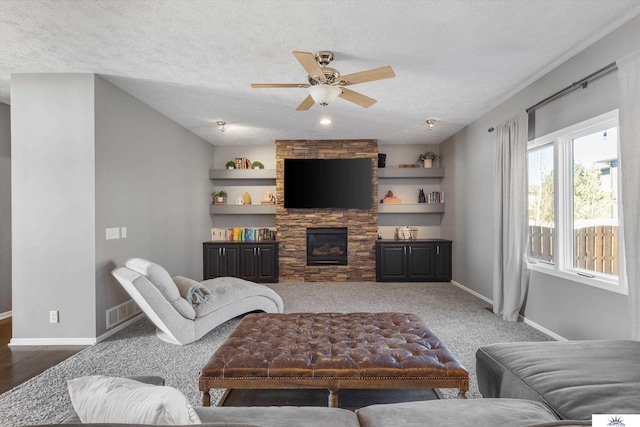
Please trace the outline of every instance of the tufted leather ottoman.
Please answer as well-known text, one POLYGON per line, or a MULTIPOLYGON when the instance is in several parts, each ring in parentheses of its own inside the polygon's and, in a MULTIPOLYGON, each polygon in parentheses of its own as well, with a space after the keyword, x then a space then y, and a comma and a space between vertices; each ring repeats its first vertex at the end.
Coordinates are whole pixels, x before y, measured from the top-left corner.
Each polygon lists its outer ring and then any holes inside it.
POLYGON ((199 388, 203 393, 203 406, 210 406, 209 389, 215 388, 266 389, 291 388, 325 388, 329 390, 329 406, 337 408, 337 391, 341 388, 359 389, 364 388, 458 388, 460 397, 464 398, 469 386, 468 372, 419 317, 413 314, 395 313, 305 313, 283 314, 261 313, 247 315, 202 368, 199 379, 199 388))

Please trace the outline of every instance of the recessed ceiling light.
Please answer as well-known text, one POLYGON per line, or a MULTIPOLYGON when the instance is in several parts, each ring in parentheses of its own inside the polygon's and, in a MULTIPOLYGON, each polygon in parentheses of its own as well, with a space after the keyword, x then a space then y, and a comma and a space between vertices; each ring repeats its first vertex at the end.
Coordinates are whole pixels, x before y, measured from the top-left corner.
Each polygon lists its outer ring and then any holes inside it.
POLYGON ((331 124, 331 120, 328 118, 324 118, 320 120, 320 124, 326 125, 331 124))

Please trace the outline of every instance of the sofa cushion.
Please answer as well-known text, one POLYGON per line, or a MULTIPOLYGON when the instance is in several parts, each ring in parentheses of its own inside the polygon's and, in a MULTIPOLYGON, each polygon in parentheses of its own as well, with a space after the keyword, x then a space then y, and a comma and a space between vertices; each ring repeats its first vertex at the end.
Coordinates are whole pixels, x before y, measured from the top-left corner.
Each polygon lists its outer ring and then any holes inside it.
POLYGON ((68 390, 73 407, 82 423, 101 423, 163 424, 167 425, 180 424, 201 424, 198 416, 182 393, 176 389, 171 387, 150 385, 132 379, 101 376, 86 376, 73 379, 68 381, 68 390))
POLYGON ((459 427, 496 426, 507 426, 511 427, 528 426, 543 423, 557 422, 557 419, 551 410, 542 403, 517 399, 445 399, 439 400, 373 405, 356 410, 361 427, 385 427, 392 426, 415 427, 444 427, 455 426, 459 427))
POLYGON ((640 341, 601 340, 595 341, 504 343, 494 344, 480 348, 476 354, 477 363, 476 368, 480 392, 485 397, 525 398, 544 402, 563 419, 590 420, 593 413, 640 413, 640 371, 639 367, 640 353, 640 341))
POLYGON ((168 272, 161 266, 150 261, 139 258, 132 258, 125 263, 126 267, 146 277, 162 294, 181 315, 186 318, 191 320, 195 319, 196 314, 191 304, 180 295, 178 288, 168 272))
MULTIPOLYGON (((239 423, 254 424, 263 427, 360 427, 357 416, 351 411, 344 409, 324 407, 262 406, 264 407, 194 407, 203 423, 211 423, 215 422, 226 423, 239 423)), ((395 426, 400 424, 391 424, 395 426)))

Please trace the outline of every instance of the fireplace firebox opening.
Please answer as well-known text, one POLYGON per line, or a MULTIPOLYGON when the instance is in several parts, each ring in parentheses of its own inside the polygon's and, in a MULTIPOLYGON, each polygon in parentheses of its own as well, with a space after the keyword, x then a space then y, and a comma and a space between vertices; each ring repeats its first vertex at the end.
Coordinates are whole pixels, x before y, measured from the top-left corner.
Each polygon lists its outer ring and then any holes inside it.
POLYGON ((347 265, 347 227, 335 227, 331 228, 307 228, 307 266, 332 265, 347 265))

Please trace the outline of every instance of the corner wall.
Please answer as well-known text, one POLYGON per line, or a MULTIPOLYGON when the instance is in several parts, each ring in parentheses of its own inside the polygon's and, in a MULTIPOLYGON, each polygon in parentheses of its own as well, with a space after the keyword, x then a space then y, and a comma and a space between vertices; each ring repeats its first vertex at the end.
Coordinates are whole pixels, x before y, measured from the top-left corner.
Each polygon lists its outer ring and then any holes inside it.
MULTIPOLYGON (((492 299, 493 259, 493 182, 495 134, 486 131, 575 81, 640 48, 640 17, 635 17, 624 25, 500 104, 483 116, 440 145, 443 161, 447 174, 441 185, 447 196, 447 212, 442 221, 442 238, 454 240, 455 248, 453 255, 453 280, 488 299, 492 299)), ((532 271, 524 314, 527 319, 567 339, 628 339, 630 335, 627 296, 532 271)), ((578 90, 536 112, 536 120, 530 137, 566 126, 567 122, 579 120, 605 112, 617 107, 617 74, 613 73, 583 90, 578 90)))
POLYGON ((106 310, 130 299, 110 272, 129 258, 142 257, 160 264, 173 276, 180 275, 198 280, 202 278, 202 243, 210 238, 211 218, 209 214, 212 187, 208 170, 214 166, 213 146, 109 82, 96 75, 95 87, 96 183, 96 216, 95 220, 96 252, 95 268, 96 296, 95 319, 97 337, 106 332, 106 310), (105 229, 109 227, 127 227, 127 238, 106 241, 105 229))
POLYGON ((11 274, 12 276, 11 260, 11 157, 10 106, 0 102, 0 319, 8 317, 12 309, 11 274))
POLYGON ((33 339, 57 339, 78 340, 78 344, 90 343, 95 337, 95 263, 94 104, 94 76, 90 74, 12 74, 11 90, 11 111, 12 223, 12 237, 13 273, 12 294, 13 330, 12 343, 19 341, 26 343, 33 339), (51 310, 59 311, 59 323, 49 323, 49 314, 51 310))

